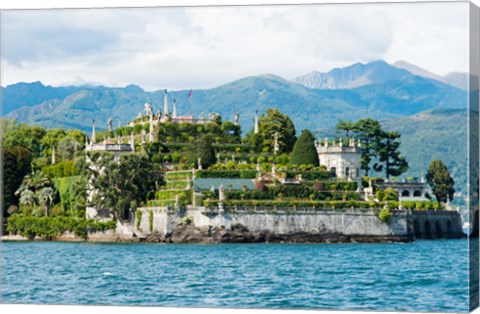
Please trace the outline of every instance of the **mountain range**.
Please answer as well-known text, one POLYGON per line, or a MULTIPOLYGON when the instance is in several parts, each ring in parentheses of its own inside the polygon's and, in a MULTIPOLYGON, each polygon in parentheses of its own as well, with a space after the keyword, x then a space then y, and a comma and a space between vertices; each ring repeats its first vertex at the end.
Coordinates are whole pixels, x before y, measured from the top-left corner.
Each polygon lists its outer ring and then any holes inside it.
POLYGON ((294 78, 292 81, 314 89, 348 89, 373 84, 384 83, 388 81, 396 80, 407 76, 415 75, 423 78, 432 79, 463 90, 468 89, 468 73, 452 72, 444 76, 438 75, 422 68, 402 60, 398 61, 392 65, 380 60, 371 62, 366 64, 358 63, 342 68, 335 68, 326 73, 314 71, 308 74, 294 78))
MULTIPOLYGON (((290 81, 275 75, 262 75, 243 78, 214 88, 194 90, 189 98, 189 90, 167 92, 170 105, 176 100, 178 114, 207 115, 211 112, 220 113, 224 120, 232 120, 235 112, 240 113, 240 121, 244 134, 252 129, 255 110, 262 114, 269 108, 275 107, 292 118, 298 132, 308 128, 320 137, 335 135, 334 128, 339 119, 352 121, 368 117, 380 120, 386 129, 395 129, 402 134, 401 150, 411 165, 408 174, 417 176, 425 172, 432 157, 443 159, 455 170, 456 178, 463 181, 464 156, 461 152, 466 149, 467 118, 466 113, 468 101, 464 81, 466 74, 452 74, 442 77, 405 62, 398 62, 392 65, 380 60, 365 64, 357 63, 347 67, 334 69, 326 73, 314 72, 290 81)), ((89 132, 93 118, 98 129, 106 129, 108 119, 112 118, 115 126, 124 125, 143 111, 145 102, 151 103, 155 112, 163 107, 164 91, 146 92, 140 86, 130 85, 120 89, 102 86, 80 86, 58 87, 45 86, 39 82, 31 83, 20 83, 2 87, 3 103, 2 113, 8 118, 34 125, 49 127, 77 128, 89 132)))

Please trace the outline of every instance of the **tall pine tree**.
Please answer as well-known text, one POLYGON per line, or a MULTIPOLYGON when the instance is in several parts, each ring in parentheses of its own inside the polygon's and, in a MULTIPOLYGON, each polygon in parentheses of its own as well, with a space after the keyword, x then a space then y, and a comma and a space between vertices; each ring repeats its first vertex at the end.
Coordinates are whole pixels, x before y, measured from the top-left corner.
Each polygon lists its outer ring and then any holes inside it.
POLYGON ((368 176, 371 168, 370 164, 373 158, 378 155, 378 147, 377 143, 380 141, 382 134, 381 126, 379 122, 370 118, 362 119, 355 123, 353 130, 355 133, 357 138, 361 141, 363 150, 361 160, 361 168, 365 171, 365 175, 368 176))
POLYGON ((383 131, 379 134, 376 150, 379 158, 377 163, 372 167, 377 171, 381 171, 385 170, 385 174, 387 179, 391 176, 398 176, 402 174, 408 170, 408 163, 404 157, 400 156, 399 148, 400 144, 399 138, 402 136, 395 131, 391 132, 387 132, 383 131))
POLYGON ((310 165, 318 166, 319 162, 318 156, 315 145, 315 140, 313 134, 307 129, 302 131, 301 135, 295 143, 293 149, 290 163, 297 165, 310 165))

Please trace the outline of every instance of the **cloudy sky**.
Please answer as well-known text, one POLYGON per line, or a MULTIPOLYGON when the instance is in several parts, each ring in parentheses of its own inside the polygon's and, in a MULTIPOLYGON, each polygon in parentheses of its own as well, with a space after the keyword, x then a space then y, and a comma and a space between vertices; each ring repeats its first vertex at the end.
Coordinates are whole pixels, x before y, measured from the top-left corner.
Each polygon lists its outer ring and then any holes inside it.
POLYGON ((441 75, 454 71, 468 71, 468 3, 452 3, 353 4, 285 6, 223 7, 53 10, 2 11, 1 16, 1 77, 3 86, 22 81, 26 82, 39 81, 53 86, 88 84, 112 86, 138 85, 147 90, 170 89, 190 89, 214 87, 247 76, 265 74, 275 74, 288 79, 314 71, 325 71, 355 63, 383 59, 389 62, 404 60, 441 75))

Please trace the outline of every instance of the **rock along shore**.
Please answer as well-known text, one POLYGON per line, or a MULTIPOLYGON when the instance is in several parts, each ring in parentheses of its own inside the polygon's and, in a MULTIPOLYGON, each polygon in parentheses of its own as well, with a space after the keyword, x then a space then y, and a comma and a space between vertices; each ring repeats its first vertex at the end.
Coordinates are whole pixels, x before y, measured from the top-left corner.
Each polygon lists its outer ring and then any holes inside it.
MULTIPOLYGON (((199 227, 192 225, 178 225, 171 233, 164 235, 157 233, 152 233, 145 237, 129 236, 123 236, 111 231, 95 233, 89 234, 87 240, 70 233, 65 233, 58 237, 51 240, 55 241, 76 242, 109 242, 132 243, 146 242, 149 243, 367 243, 390 242, 412 242, 413 238, 405 236, 364 236, 360 235, 354 236, 349 236, 338 234, 325 234, 301 232, 297 232, 289 234, 273 234, 267 230, 263 231, 250 231, 243 225, 237 224, 230 228, 209 226, 199 227)), ((28 241, 27 238, 17 235, 5 235, 0 238, 1 241, 28 241)), ((37 237, 36 241, 44 240, 37 237)))

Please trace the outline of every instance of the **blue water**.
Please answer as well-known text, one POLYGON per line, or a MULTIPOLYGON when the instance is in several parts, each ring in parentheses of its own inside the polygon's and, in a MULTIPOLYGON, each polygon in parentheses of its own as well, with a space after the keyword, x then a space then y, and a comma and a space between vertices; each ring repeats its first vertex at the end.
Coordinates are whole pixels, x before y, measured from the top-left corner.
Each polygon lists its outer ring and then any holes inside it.
POLYGON ((317 309, 425 311, 450 312, 468 311, 468 240, 439 240, 400 244, 222 244, 208 245, 186 244, 111 244, 44 242, 2 242, 2 262, 1 291, 2 303, 46 304, 93 304, 208 307, 317 309))

